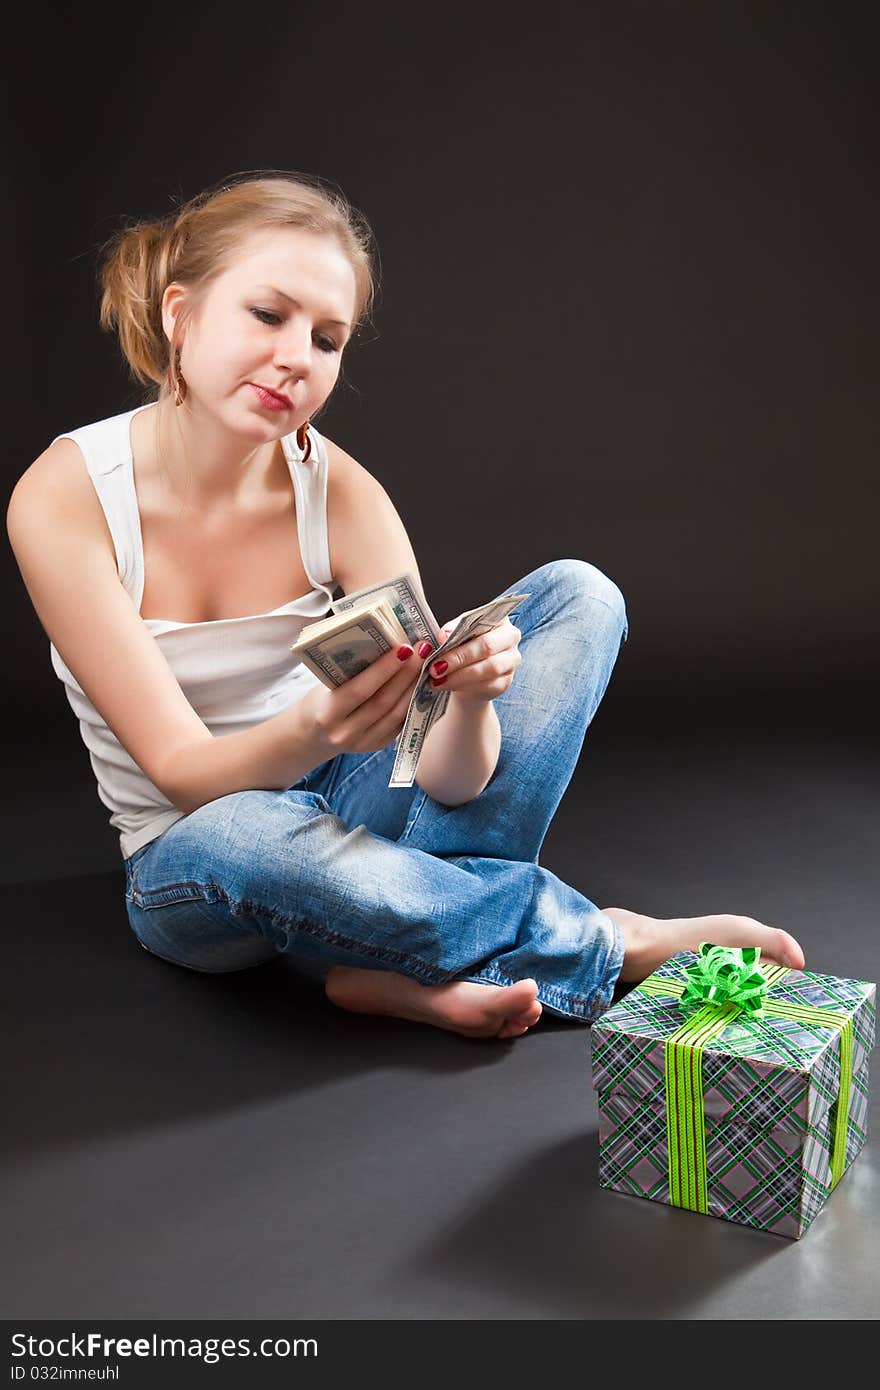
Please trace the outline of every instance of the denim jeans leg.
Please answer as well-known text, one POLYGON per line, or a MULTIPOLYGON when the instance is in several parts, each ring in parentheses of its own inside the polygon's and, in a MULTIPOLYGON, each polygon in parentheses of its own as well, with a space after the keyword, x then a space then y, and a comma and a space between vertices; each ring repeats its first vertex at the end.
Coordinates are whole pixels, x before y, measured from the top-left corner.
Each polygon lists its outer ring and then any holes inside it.
POLYGON ((126 906, 131 926, 142 946, 169 961, 211 971, 239 969, 281 952, 322 965, 345 965, 404 973, 427 985, 471 978, 500 986, 529 976, 538 980, 541 1002, 569 1017, 588 1022, 609 1005, 619 968, 612 938, 601 940, 601 923, 591 920, 592 904, 546 869, 533 863, 475 857, 455 861, 375 835, 363 824, 347 825, 318 793, 253 791, 238 792, 207 803, 170 826, 129 870, 126 906))

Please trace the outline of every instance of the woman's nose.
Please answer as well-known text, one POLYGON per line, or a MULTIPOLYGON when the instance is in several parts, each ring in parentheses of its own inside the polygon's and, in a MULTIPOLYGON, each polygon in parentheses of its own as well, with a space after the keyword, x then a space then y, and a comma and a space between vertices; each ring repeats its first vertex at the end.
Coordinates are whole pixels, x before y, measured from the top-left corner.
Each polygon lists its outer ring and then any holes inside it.
POLYGON ((306 326, 289 328, 287 332, 279 335, 276 342, 275 364, 289 371, 295 368, 301 371, 310 368, 313 350, 311 342, 310 330, 306 326))

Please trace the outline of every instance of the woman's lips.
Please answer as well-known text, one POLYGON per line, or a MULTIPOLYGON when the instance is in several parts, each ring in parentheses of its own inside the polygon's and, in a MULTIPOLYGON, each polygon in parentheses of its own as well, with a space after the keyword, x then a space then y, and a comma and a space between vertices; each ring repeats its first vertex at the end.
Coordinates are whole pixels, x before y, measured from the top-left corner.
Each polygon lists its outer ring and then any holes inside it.
POLYGON ((289 399, 269 389, 257 385, 253 383, 249 383, 260 401, 266 408, 276 411, 282 411, 291 409, 292 405, 289 399))

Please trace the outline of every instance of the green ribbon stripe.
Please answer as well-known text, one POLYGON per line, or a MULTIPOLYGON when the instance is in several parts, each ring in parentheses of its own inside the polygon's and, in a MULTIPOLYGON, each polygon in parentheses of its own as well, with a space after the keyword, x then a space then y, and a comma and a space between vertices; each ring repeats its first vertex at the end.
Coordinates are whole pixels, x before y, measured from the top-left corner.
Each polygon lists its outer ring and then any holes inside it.
POLYGON ((651 996, 679 996, 682 1004, 700 1004, 664 1043, 665 1086, 670 1204, 708 1214, 702 1051, 741 1013, 754 1018, 781 1017, 840 1031, 840 1086, 833 1143, 829 1192, 833 1190, 845 1169, 852 1077, 853 1039, 853 1017, 842 1011, 768 998, 766 993, 789 972, 787 967, 770 963, 759 968, 760 948, 728 948, 702 942, 697 963, 686 969, 687 980, 650 976, 635 988, 651 996))

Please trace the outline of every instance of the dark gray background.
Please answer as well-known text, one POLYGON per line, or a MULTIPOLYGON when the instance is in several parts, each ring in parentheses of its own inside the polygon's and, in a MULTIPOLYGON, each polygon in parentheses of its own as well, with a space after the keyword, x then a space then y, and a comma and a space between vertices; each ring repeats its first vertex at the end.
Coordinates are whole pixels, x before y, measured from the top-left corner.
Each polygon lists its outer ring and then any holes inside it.
MULTIPOLYGON (((19 19, 17 112, 20 126, 17 270, 11 284, 14 408, 9 417, 8 486, 55 434, 139 402, 113 339, 98 331, 94 250, 123 217, 155 216, 233 171, 267 166, 331 178, 368 217, 378 238, 383 283, 373 327, 353 350, 322 427, 384 481, 408 526, 435 606, 457 613, 553 556, 584 556, 615 577, 629 601, 631 628, 626 677, 635 695, 642 677, 678 685, 711 677, 722 686, 783 679, 811 704, 840 682, 856 690, 877 671, 878 583, 874 538, 876 499, 877 152, 875 78, 879 22, 870 5, 629 4, 542 7, 527 27, 503 5, 446 10, 356 6, 270 7, 265 22, 205 32, 205 10, 183 8, 161 41, 152 21, 127 15, 125 35, 109 21, 86 39, 73 11, 44 32, 37 18, 19 19)), ((26 697, 58 712, 60 695, 27 604, 13 581, 8 613, 26 697)))
MULTIPOLYGON (((335 181, 372 222, 384 281, 374 317, 320 426, 383 481, 407 525, 438 618, 485 600, 549 558, 582 556, 616 579, 626 598, 631 630, 541 861, 593 899, 663 916, 734 910, 788 928, 805 946, 808 968, 877 980, 877 507, 877 9, 869 4, 686 3, 438 7, 304 4, 238 12, 227 28, 208 7, 99 18, 18 8, 11 62, 15 204, 10 218, 8 487, 56 433, 129 408, 144 397, 97 326, 94 250, 124 216, 154 216, 236 170, 297 169, 335 181)), ((7 546, 4 865, 11 1019, 25 1059, 14 1104, 22 1244, 9 1310, 31 1316, 874 1317, 876 1184, 870 1145, 799 1244, 596 1190, 596 1125, 585 1030, 548 1022, 514 1045, 482 1045, 404 1023, 346 1017, 290 979, 286 961, 220 983, 149 960, 127 933, 118 847, 39 625, 7 546)))

